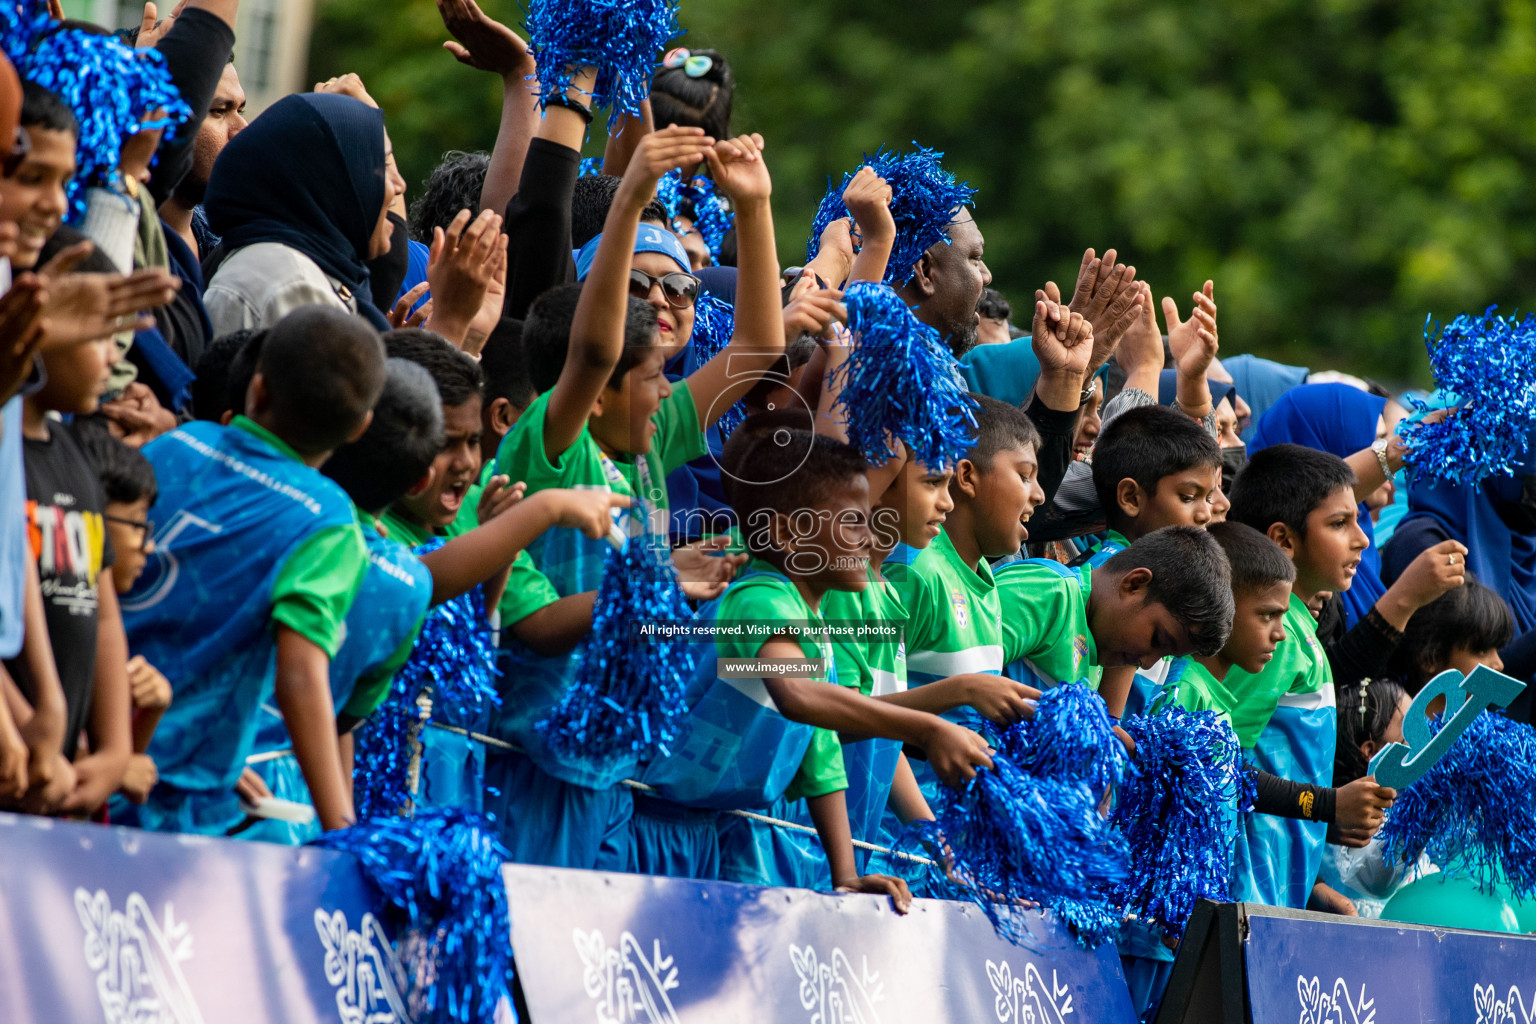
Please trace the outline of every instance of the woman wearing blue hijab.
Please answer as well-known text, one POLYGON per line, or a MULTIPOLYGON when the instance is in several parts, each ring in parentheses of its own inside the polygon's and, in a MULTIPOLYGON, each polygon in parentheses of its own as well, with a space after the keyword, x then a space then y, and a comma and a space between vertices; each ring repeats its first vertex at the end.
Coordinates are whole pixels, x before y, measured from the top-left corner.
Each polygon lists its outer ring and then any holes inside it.
MULTIPOLYGON (((1386 664, 1413 612, 1463 580, 1466 548, 1452 542, 1425 553, 1415 570, 1388 588, 1383 584, 1381 556, 1374 545, 1371 510, 1391 502, 1390 483, 1378 488, 1359 504, 1359 523, 1369 542, 1351 588, 1330 600, 1319 620, 1318 635, 1333 667, 1336 683, 1385 674, 1386 664)), ((1300 444, 1347 459, 1369 449, 1383 432, 1386 399, 1345 384, 1331 383, 1297 386, 1281 396, 1258 421, 1251 445, 1253 451, 1279 443, 1300 444)))
POLYGON ((297 307, 316 304, 345 308, 385 331, 389 323, 371 300, 368 261, 389 252, 393 229, 387 216, 391 200, 403 191, 403 180, 387 171, 387 141, 381 111, 343 95, 310 93, 286 96, 259 116, 224 148, 214 166, 203 201, 211 229, 222 238, 204 300, 215 334, 268 327, 297 307))

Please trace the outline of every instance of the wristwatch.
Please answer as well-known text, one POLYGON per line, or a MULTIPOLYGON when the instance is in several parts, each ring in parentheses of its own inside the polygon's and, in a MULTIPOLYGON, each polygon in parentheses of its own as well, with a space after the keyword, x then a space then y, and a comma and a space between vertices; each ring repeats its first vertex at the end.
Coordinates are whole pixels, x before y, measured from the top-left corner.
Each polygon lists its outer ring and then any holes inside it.
POLYGON ((1385 480, 1391 480, 1394 474, 1388 462, 1387 453, 1390 442, 1389 438, 1380 438, 1371 446, 1371 450, 1377 459, 1385 480))

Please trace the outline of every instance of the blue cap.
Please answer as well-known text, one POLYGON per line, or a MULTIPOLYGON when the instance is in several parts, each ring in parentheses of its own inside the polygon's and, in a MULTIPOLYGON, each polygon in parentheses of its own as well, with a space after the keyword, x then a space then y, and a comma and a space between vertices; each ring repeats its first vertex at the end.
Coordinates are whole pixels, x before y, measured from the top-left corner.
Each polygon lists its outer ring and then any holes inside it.
MULTIPOLYGON (((658 253, 672 258, 684 273, 691 273, 692 269, 687 254, 678 238, 668 229, 649 223, 639 223, 634 250, 636 254, 649 252, 658 253)), ((584 281, 590 271, 603 236, 599 234, 591 239, 576 255, 577 279, 584 281)))

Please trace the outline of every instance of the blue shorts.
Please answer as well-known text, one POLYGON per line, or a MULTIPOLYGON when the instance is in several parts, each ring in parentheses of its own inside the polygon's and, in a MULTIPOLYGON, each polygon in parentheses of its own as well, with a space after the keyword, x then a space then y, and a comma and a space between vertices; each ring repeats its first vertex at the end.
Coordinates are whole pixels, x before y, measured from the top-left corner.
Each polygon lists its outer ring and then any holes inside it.
POLYGON ((641 874, 714 881, 720 877, 720 853, 717 825, 720 811, 691 808, 642 793, 635 793, 632 824, 634 861, 631 870, 641 874))
MULTIPOLYGON (((722 880, 756 885, 794 887, 829 891, 831 887, 830 867, 816 834, 766 824, 734 815, 722 814, 718 823, 722 880)), ((804 800, 790 802, 781 797, 764 813, 771 817, 806 825, 812 824, 804 800)))
POLYGON ((631 826, 634 804, 630 789, 622 785, 596 790, 568 783, 547 774, 522 753, 491 751, 486 761, 484 811, 494 819, 513 862, 605 871, 629 871, 633 860, 631 826))

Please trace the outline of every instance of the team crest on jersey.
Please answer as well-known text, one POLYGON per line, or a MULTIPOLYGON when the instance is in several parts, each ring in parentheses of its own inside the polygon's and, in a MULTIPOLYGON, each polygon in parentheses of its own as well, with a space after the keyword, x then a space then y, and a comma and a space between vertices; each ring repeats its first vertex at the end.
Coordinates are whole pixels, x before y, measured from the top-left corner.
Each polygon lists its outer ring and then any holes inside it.
POLYGON ((957 626, 961 629, 967 629, 969 624, 968 606, 963 592, 958 588, 953 588, 951 592, 951 601, 957 626))
POLYGON ((1087 658, 1088 654, 1088 646, 1087 637, 1081 634, 1074 636, 1073 644, 1074 658, 1074 672, 1076 672, 1087 658))

